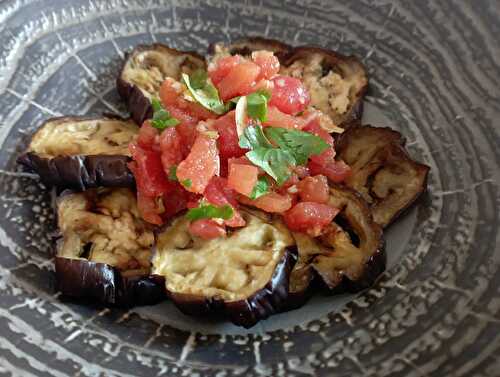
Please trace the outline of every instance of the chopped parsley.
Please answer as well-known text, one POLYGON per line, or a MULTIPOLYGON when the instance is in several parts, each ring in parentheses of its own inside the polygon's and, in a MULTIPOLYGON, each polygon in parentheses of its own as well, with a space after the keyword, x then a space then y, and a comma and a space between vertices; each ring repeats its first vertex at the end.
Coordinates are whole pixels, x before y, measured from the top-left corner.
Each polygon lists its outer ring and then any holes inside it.
POLYGON ((189 209, 186 215, 187 219, 191 221, 202 219, 219 218, 225 220, 232 218, 233 214, 233 210, 230 205, 226 205, 219 207, 215 206, 211 204, 201 204, 198 207, 189 209))
POLYGON ((155 128, 161 130, 178 125, 180 123, 177 119, 172 117, 170 113, 166 110, 158 99, 154 98, 150 101, 153 109, 153 117, 151 121, 151 125, 155 128))

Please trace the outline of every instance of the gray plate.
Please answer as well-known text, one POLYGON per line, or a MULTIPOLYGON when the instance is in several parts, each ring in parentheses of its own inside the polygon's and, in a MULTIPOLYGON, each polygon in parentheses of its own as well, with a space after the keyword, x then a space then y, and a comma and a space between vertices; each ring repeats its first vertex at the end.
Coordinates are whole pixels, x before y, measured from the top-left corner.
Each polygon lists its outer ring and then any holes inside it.
POLYGON ((181 1, 169 2, 124 0, 4 1, 0 5, 0 208, 0 373, 30 376, 129 376, 133 375, 200 376, 264 375, 413 376, 499 376, 500 364, 500 251, 498 239, 500 208, 500 88, 500 4, 495 1, 410 1, 400 2, 346 1, 245 1, 181 1), (127 311, 63 302, 53 288, 50 232, 54 229, 49 195, 32 176, 16 173, 15 157, 26 145, 29 134, 46 118, 62 114, 99 114, 105 111, 124 113, 113 83, 125 51, 140 43, 163 42, 177 48, 204 51, 209 42, 259 34, 294 44, 314 43, 361 57, 371 74, 371 90, 367 99, 365 122, 398 128, 407 138, 411 155, 431 166, 428 195, 387 233, 389 266, 380 283, 359 296, 317 297, 300 310, 273 317, 248 331, 220 322, 196 321, 180 314, 169 304, 127 311))

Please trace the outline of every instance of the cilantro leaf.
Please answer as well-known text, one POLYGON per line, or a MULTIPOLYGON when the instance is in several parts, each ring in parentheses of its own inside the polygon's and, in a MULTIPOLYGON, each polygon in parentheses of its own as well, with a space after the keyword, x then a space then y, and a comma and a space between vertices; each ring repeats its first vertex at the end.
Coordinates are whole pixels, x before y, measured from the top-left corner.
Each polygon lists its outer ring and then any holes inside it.
POLYGON ((262 176, 260 177, 259 177, 257 182, 254 187, 250 196, 250 199, 254 200, 268 193, 269 191, 269 184, 266 178, 267 177, 262 176))
POLYGON ((233 214, 233 210, 230 205, 226 205, 219 207, 210 204, 204 205, 203 204, 198 207, 194 208, 188 210, 186 217, 191 221, 202 219, 216 218, 220 218, 226 220, 232 218, 233 214))
POLYGON ((192 186, 192 180, 190 179, 186 179, 181 182, 181 183, 184 187, 189 188, 192 186))
POLYGON ((288 152, 293 156, 297 164, 301 165, 305 164, 310 156, 319 154, 329 148, 329 144, 319 137, 308 132, 274 127, 265 127, 264 132, 265 136, 275 142, 279 147, 279 148, 288 152))
POLYGON ((259 120, 263 122, 267 120, 267 105, 268 99, 265 95, 260 92, 255 92, 247 95, 247 114, 250 118, 259 120))
POLYGON ((258 147, 246 153, 247 158, 255 165, 260 167, 276 181, 281 186, 290 176, 290 167, 296 165, 296 162, 293 156, 288 151, 275 148, 258 147))
POLYGON ((153 117, 151 121, 151 125, 155 128, 162 130, 167 129, 165 128, 173 127, 180 123, 177 119, 172 117, 170 113, 164 108, 159 100, 155 98, 151 99, 151 103, 153 110, 153 117))
POLYGON ((169 168, 169 170, 168 179, 172 181, 178 181, 178 179, 176 175, 177 169, 177 165, 174 165, 169 168))
POLYGON ((207 76, 200 73, 195 72, 191 77, 185 73, 182 73, 182 79, 193 98, 205 108, 219 115, 223 114, 229 110, 230 106, 229 104, 224 104, 220 98, 217 89, 207 80, 207 76))
POLYGON ((239 142, 239 146, 246 149, 267 148, 272 148, 273 146, 266 137, 261 126, 250 125, 244 129, 244 131, 240 138, 239 142))

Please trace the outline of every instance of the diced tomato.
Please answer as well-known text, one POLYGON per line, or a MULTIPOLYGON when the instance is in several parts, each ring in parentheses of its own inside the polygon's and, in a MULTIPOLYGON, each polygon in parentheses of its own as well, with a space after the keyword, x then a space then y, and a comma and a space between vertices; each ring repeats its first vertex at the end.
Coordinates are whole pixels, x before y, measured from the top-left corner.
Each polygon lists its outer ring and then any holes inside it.
POLYGON ((340 160, 331 162, 325 165, 319 165, 314 161, 310 161, 308 165, 310 171, 312 175, 316 175, 321 174, 326 176, 330 180, 335 183, 340 183, 350 176, 351 172, 351 168, 343 161, 340 160))
POLYGON ((234 111, 231 111, 216 120, 214 125, 216 129, 219 134, 219 138, 217 140, 217 145, 219 149, 220 155, 222 159, 227 159, 233 157, 238 157, 243 156, 246 150, 239 147, 239 140, 236 128, 235 115, 234 111))
POLYGON ((282 112, 274 106, 268 107, 267 120, 262 124, 265 126, 279 127, 283 128, 292 129, 302 129, 305 125, 302 119, 282 112))
POLYGON ((214 65, 209 65, 208 70, 208 74, 213 84, 216 85, 226 76, 233 67, 240 63, 243 58, 239 55, 230 56, 224 57, 218 60, 218 62, 214 65))
POLYGON ((260 67, 255 63, 248 61, 244 61, 232 67, 228 73, 216 86, 219 91, 220 98, 225 101, 237 96, 249 94, 253 89, 255 85, 255 82, 260 73, 260 67))
POLYGON ((228 179, 228 186, 233 189, 237 192, 246 196, 250 196, 253 190, 258 178, 258 168, 254 166, 243 164, 234 164, 234 163, 230 165, 228 179))
POLYGON ((281 75, 273 78, 274 86, 269 104, 271 106, 275 106, 281 111, 287 114, 296 114, 302 111, 304 111, 310 102, 310 96, 306 88, 299 79, 281 75))
POLYGON ((187 156, 193 145, 197 135, 196 125, 198 124, 199 120, 191 115, 179 109, 175 108, 168 109, 172 116, 181 122, 175 128, 180 136, 182 141, 182 150, 183 156, 187 156))
POLYGON ((137 191, 137 203, 139 212, 142 218, 146 221, 153 224, 158 225, 162 225, 163 221, 160 215, 161 213, 161 208, 158 201, 157 197, 151 197, 144 195, 141 191, 137 191))
POLYGON ((141 148, 146 149, 153 149, 156 139, 159 134, 158 130, 152 126, 149 120, 146 120, 143 124, 139 131, 138 137, 137 139, 137 143, 141 148))
POLYGON ((280 66, 279 60, 271 51, 254 51, 252 54, 252 59, 261 69, 260 74, 257 78, 257 80, 268 79, 272 78, 276 74, 278 73, 280 66))
POLYGON ((327 203, 329 198, 329 189, 328 182, 326 177, 322 175, 318 175, 313 177, 307 177, 298 183, 297 186, 300 199, 303 203, 304 202, 327 203))
POLYGON ((321 126, 318 118, 313 118, 315 119, 310 120, 304 128, 303 131, 306 131, 311 133, 321 138, 331 146, 335 145, 334 144, 334 140, 333 138, 328 131, 322 128, 321 126))
POLYGON ((196 193, 203 193, 211 178, 219 173, 219 158, 216 144, 216 140, 202 134, 199 134, 196 139, 194 144, 185 160, 184 160, 178 165, 177 172, 177 177, 180 182, 190 182, 190 184, 184 186, 186 190, 196 193))
POLYGON ((168 180, 163 168, 160 153, 158 152, 143 149, 133 143, 129 146, 134 162, 129 164, 129 167, 132 171, 136 180, 137 189, 145 195, 151 197, 155 197, 163 194, 171 189, 172 185, 168 180))
POLYGON ((226 233, 225 227, 210 219, 202 219, 191 222, 189 226, 189 232, 194 236, 196 236, 206 240, 208 240, 224 236, 226 233))
POLYGON ((173 216, 183 210, 187 208, 187 205, 189 193, 184 190, 179 183, 176 183, 171 190, 167 193, 163 195, 163 203, 164 209, 163 218, 169 218, 173 216))
MULTIPOLYGON (((319 166, 327 166, 331 164, 335 164, 335 159, 336 153, 333 147, 334 143, 333 137, 329 134, 326 130, 322 129, 317 118, 308 123, 304 130, 322 138, 326 142, 332 147, 327 149, 318 155, 312 155, 310 158, 311 162, 314 162, 313 166, 317 168, 319 166)), ((314 174, 323 174, 317 172, 316 169, 314 174)))
POLYGON ((310 175, 310 173, 307 167, 306 166, 302 166, 298 165, 300 166, 295 167, 294 170, 295 173, 299 179, 302 179, 310 175))
POLYGON ((228 180, 224 178, 220 177, 213 177, 205 190, 204 195, 208 202, 216 206, 231 205, 233 209, 233 217, 230 219, 225 221, 225 225, 232 227, 240 227, 245 225, 246 223, 241 214, 237 211, 237 207, 236 192, 228 186, 228 180))
POLYGON ((164 170, 167 175, 167 177, 170 172, 170 168, 175 165, 177 165, 181 162, 183 158, 182 147, 182 141, 176 129, 172 127, 166 129, 161 133, 160 138, 161 159, 164 170))
POLYGON ((323 228, 330 224, 339 211, 338 209, 325 204, 309 202, 300 202, 284 214, 284 220, 288 228, 293 231, 304 232, 312 236, 316 236, 320 235, 323 228))
POLYGON ((239 196, 238 199, 242 204, 253 206, 263 210, 267 212, 274 213, 281 213, 286 211, 291 208, 292 204, 292 197, 287 194, 281 194, 274 192, 270 192, 270 193, 262 196, 254 200, 252 200, 244 196, 239 196))

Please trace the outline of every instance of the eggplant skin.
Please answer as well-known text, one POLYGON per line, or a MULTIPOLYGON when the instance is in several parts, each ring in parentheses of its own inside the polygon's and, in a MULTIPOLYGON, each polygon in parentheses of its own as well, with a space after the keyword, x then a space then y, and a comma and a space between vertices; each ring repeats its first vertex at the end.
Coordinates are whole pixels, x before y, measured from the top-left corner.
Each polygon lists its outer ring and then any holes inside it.
POLYGON ((163 277, 152 275, 130 276, 123 276, 118 269, 107 264, 93 262, 81 259, 73 259, 61 257, 55 257, 56 288, 65 296, 76 298, 85 298, 98 301, 103 304, 121 307, 129 307, 141 305, 152 305, 164 300, 166 297, 164 288, 165 284, 163 277))
POLYGON ((259 321, 267 318, 272 315, 283 311, 288 299, 289 279, 291 271, 297 260, 297 251, 295 247, 287 248, 280 261, 276 267, 271 279, 263 288, 251 296, 243 300, 227 301, 213 297, 208 298, 201 296, 187 294, 168 292, 167 294, 182 313, 195 316, 207 315, 226 318, 236 325, 248 328, 252 327, 259 321))
POLYGON ((27 152, 19 157, 17 161, 29 170, 38 174, 45 185, 52 187, 52 186, 80 191, 100 187, 116 187, 135 188, 135 180, 132 172, 128 169, 127 164, 131 161, 130 157, 121 155, 87 155, 59 156, 52 158, 41 157, 32 152, 27 152))

